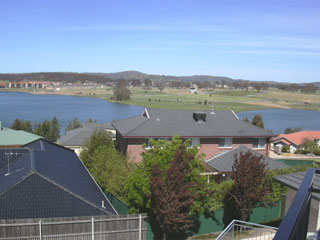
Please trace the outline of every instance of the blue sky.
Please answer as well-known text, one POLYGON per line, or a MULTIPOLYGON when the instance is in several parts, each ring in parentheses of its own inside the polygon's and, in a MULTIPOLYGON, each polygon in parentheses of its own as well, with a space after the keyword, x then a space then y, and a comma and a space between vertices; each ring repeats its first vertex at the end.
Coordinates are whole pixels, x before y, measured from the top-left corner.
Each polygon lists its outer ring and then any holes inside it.
POLYGON ((127 0, 53 0, 0 0, 0 73, 51 71, 100 72, 112 72, 134 70, 152 74, 179 75, 197 75, 202 74, 263 81, 270 80, 288 82, 307 82, 320 81, 320 0, 314 0, 258 0, 178 0, 127 0))

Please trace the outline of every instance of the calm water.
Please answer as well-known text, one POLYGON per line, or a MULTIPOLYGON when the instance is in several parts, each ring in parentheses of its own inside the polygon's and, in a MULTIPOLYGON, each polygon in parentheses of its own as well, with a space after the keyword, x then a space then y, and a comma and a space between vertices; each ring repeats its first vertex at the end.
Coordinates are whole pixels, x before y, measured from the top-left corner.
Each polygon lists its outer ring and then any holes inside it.
POLYGON ((13 122, 17 118, 21 119, 41 122, 45 120, 51 120, 55 115, 57 118, 61 126, 61 133, 63 134, 66 127, 70 121, 77 117, 79 121, 83 123, 89 118, 96 120, 100 123, 111 122, 111 121, 129 117, 142 113, 143 109, 142 107, 122 104, 112 103, 102 99, 82 97, 57 95, 33 95, 28 93, 14 92, 0 92, 0 119, 4 126, 9 127, 13 122))
MULTIPOLYGON (((88 120, 89 117, 96 120, 100 123, 111 122, 111 121, 129 117, 142 113, 143 109, 142 107, 113 103, 101 99, 71 96, 55 95, 33 95, 28 93, 14 92, 0 92, 0 121, 2 121, 3 125, 9 127, 16 118, 40 122, 46 120, 50 120, 55 116, 57 117, 61 126, 62 134, 68 123, 76 117, 83 123, 88 120)), ((320 111, 297 110, 275 109, 261 110, 237 113, 240 118, 249 117, 251 120, 256 113, 262 115, 266 128, 271 130, 275 133, 281 133, 288 127, 294 128, 299 127, 305 130, 320 130, 320 111)))
POLYGON ((262 117, 264 122, 265 128, 272 130, 275 133, 282 133, 287 127, 294 128, 300 128, 303 130, 316 130, 320 131, 320 111, 301 110, 281 109, 267 109, 263 110, 252 111, 237 113, 237 115, 241 118, 247 117, 252 120, 253 116, 259 113, 262 117))

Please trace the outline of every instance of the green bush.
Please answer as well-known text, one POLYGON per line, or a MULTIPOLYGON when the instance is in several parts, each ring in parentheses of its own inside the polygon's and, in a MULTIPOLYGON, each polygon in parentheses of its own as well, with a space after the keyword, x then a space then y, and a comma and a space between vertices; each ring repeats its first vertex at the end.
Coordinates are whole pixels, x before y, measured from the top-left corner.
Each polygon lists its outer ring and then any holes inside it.
POLYGON ((283 146, 281 151, 285 153, 289 153, 290 151, 290 147, 288 146, 283 146))
POLYGON ((320 148, 313 150, 313 153, 318 156, 320 156, 320 148))

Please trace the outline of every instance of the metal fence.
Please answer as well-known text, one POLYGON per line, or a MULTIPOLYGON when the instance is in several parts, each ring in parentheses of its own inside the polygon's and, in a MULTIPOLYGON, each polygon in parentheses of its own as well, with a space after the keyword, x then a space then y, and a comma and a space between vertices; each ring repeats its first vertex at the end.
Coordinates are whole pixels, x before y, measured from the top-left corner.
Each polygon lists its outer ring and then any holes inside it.
POLYGON ((226 228, 217 238, 217 240, 232 240, 236 239, 249 240, 272 240, 277 230, 277 228, 272 227, 263 225, 246 222, 237 220, 233 220, 226 228))
POLYGON ((90 218, 81 217, 75 218, 61 218, 36 220, 32 219, 18 220, 4 220, 0 221, 0 240, 6 239, 11 240, 100 240, 104 239, 119 240, 129 239, 138 240, 147 240, 147 215, 125 215, 123 216, 98 216, 90 218))

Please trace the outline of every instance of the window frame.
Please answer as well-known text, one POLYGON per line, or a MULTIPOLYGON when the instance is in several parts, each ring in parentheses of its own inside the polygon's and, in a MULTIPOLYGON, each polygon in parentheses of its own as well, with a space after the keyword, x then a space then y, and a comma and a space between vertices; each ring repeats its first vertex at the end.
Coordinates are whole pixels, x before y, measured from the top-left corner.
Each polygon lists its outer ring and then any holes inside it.
POLYGON ((229 149, 233 147, 233 138, 219 138, 219 144, 218 142, 219 148, 229 148, 229 149), (227 143, 227 139, 230 140, 231 140, 231 145, 228 146, 227 143), (222 140, 224 140, 224 142, 223 146, 220 145, 222 140))

